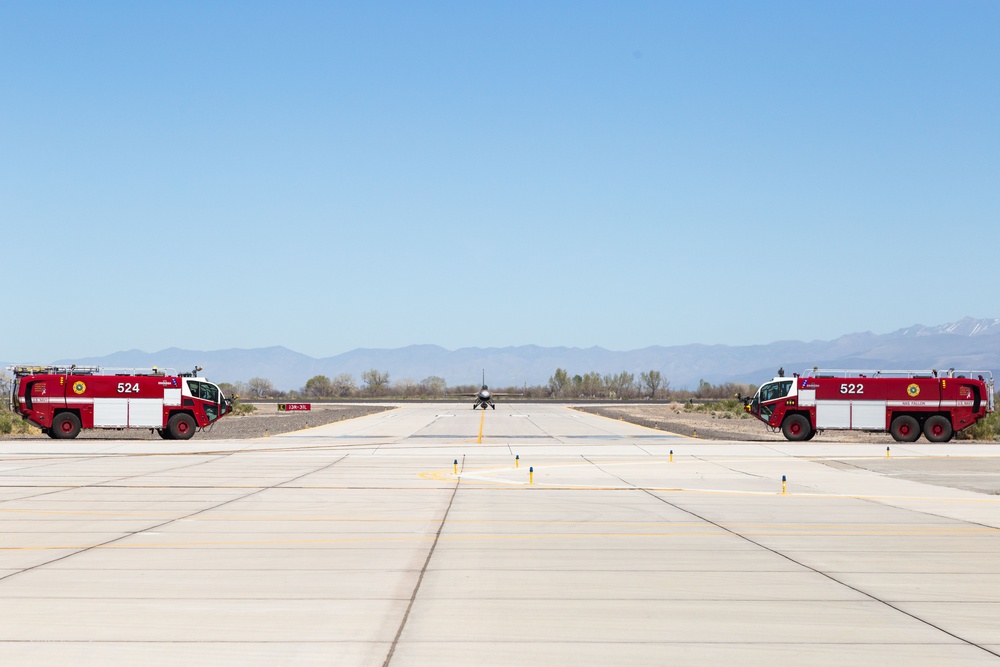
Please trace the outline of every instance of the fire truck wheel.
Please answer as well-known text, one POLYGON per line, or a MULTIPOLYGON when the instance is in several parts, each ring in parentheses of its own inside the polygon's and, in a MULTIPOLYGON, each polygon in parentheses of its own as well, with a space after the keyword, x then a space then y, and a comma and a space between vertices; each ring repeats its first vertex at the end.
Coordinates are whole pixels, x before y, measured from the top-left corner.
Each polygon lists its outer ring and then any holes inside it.
POLYGON ((194 434, 196 425, 194 419, 188 414, 183 413, 174 415, 168 420, 167 430, 172 439, 183 440, 190 439, 194 434))
POLYGON ((810 439, 812 433, 812 429, 809 420, 801 414, 792 414, 785 418, 782 425, 782 431, 787 440, 792 441, 802 441, 810 439))
POLYGON ((59 439, 71 439, 76 437, 79 433, 81 429, 81 424, 80 420, 75 414, 67 412, 58 413, 54 418, 50 432, 51 437, 59 439))
POLYGON ((899 442, 914 442, 920 437, 920 428, 918 422, 914 417, 907 415, 901 415, 893 419, 890 428, 890 432, 893 438, 899 442))
POLYGON ((945 417, 940 415, 935 415, 928 418, 925 423, 923 429, 924 434, 928 441, 938 443, 947 442, 952 438, 953 430, 949 420, 945 417))
POLYGON ((157 429, 157 432, 159 436, 163 439, 171 439, 171 437, 168 429, 157 429))

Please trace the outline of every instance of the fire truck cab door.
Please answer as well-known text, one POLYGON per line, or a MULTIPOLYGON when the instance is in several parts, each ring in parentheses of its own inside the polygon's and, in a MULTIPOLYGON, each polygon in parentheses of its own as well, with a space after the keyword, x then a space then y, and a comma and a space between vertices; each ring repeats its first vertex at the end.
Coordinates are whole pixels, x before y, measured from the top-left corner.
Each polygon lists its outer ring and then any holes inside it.
POLYGON ((192 380, 188 380, 187 383, 192 396, 208 402, 201 404, 208 421, 215 421, 220 415, 219 407, 220 393, 217 386, 207 381, 192 380))
POLYGON ((783 380, 764 384, 758 391, 760 416, 765 421, 769 420, 779 400, 785 398, 789 393, 792 387, 792 380, 783 380))

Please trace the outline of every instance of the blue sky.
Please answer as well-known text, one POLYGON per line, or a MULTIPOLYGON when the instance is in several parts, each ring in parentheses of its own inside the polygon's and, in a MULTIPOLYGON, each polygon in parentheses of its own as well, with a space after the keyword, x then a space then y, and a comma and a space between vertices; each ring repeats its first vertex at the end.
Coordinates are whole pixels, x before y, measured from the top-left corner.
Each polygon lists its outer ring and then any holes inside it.
POLYGON ((359 347, 557 345, 625 349, 699 342, 741 345, 792 339, 827 339, 855 331, 887 332, 916 323, 939 324, 968 316, 997 318, 995 254, 1000 246, 1000 3, 990 1, 837 2, 322 2, 0 3, 0 236, 9 320, 0 327, 0 360, 38 362, 131 349, 260 347, 280 344, 319 357, 359 347))

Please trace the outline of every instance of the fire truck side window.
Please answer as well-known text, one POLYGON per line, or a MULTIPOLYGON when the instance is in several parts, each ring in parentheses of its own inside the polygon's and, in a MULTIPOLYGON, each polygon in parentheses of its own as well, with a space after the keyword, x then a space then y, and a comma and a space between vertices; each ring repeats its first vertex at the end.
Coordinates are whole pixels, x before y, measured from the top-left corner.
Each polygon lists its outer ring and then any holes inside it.
POLYGON ((782 398, 788 394, 792 384, 790 380, 788 381, 784 381, 772 383, 764 386, 761 390, 761 402, 765 402, 782 398))
POLYGON ((201 383, 201 398, 207 400, 217 403, 218 401, 218 389, 215 385, 208 383, 201 383))
POLYGON ((211 401, 216 403, 219 402, 219 391, 217 387, 211 383, 188 380, 188 387, 193 397, 211 401))

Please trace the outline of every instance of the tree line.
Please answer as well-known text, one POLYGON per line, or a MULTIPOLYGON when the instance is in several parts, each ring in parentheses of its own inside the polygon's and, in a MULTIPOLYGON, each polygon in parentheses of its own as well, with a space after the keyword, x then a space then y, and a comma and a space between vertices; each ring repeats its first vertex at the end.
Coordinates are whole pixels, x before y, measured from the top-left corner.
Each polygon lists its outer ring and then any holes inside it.
MULTIPOLYGON (((563 399, 624 400, 641 398, 665 400, 718 399, 752 395, 757 389, 752 385, 728 382, 716 385, 701 379, 696 390, 671 389, 669 380, 656 370, 636 374, 625 371, 615 374, 602 374, 595 372, 571 375, 566 369, 557 368, 545 385, 493 388, 501 392, 519 394, 528 399, 554 398, 563 399)), ((269 379, 257 376, 245 382, 220 383, 223 392, 230 396, 237 395, 245 400, 264 399, 288 400, 370 398, 438 398, 453 394, 474 393, 481 388, 476 385, 448 386, 444 378, 431 376, 419 381, 404 379, 392 381, 388 372, 372 369, 361 374, 359 380, 347 372, 332 378, 319 374, 311 378, 299 389, 286 391, 277 389, 269 379)))
POLYGON ((758 387, 754 385, 730 382, 714 384, 701 379, 696 390, 680 389, 671 389, 669 380, 658 371, 640 372, 637 378, 634 373, 623 371, 617 374, 600 374, 596 372, 570 376, 567 370, 559 368, 549 379, 547 386, 548 396, 557 398, 622 400, 631 399, 687 400, 692 399, 721 399, 753 395, 758 387))

